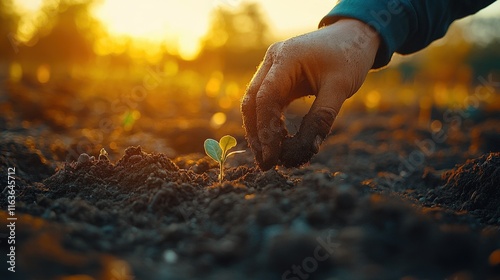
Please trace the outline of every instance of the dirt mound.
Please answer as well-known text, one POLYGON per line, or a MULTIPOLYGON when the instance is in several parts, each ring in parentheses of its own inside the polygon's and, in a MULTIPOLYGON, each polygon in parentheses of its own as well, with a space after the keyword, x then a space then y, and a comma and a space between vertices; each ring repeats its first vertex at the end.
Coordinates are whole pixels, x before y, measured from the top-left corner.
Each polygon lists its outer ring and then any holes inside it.
POLYGON ((54 173, 55 165, 49 162, 39 149, 36 146, 35 139, 29 137, 25 138, 8 133, 3 133, 2 137, 0 140, 0 166, 2 170, 7 170, 7 168, 15 168, 16 178, 24 183, 38 182, 46 178, 54 173))
POLYGON ((500 224, 500 153, 489 153, 478 158, 470 160, 443 174, 443 178, 446 183, 439 190, 443 198, 443 202, 452 206, 457 209, 470 211, 481 216, 484 221, 490 224, 500 224))

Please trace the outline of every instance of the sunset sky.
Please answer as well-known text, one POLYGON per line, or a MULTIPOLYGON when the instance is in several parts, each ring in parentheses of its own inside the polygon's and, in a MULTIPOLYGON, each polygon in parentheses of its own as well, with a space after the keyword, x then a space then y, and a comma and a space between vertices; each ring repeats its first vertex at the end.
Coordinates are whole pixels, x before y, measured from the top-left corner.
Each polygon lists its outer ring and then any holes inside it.
POLYGON ((144 36, 157 39, 173 36, 183 36, 187 35, 198 38, 206 32, 210 19, 210 15, 213 10, 221 7, 229 9, 237 9, 243 2, 255 2, 259 3, 276 36, 289 36, 293 33, 315 29, 319 21, 335 4, 337 0, 284 1, 266 1, 262 0, 252 1, 230 0, 210 0, 206 1, 194 0, 175 1, 167 0, 143 0, 137 1, 105 0, 102 5, 97 5, 94 11, 95 15, 104 22, 111 32, 122 34, 131 34, 135 36, 144 36))
MULTIPOLYGON (((210 20, 210 16, 214 9, 222 7, 230 9, 237 9, 243 2, 256 2, 260 4, 265 17, 270 24, 272 34, 278 39, 282 39, 316 29, 319 21, 335 4, 337 0, 311 0, 307 1, 287 0, 274 0, 270 1, 260 0, 191 0, 177 1, 171 0, 104 0, 96 2, 91 11, 93 15, 103 23, 106 28, 112 35, 119 36, 123 35, 155 42, 174 42, 189 55, 193 55, 198 51, 200 38, 206 33, 210 20)), ((27 15, 35 13, 43 4, 44 0, 13 0, 19 11, 27 15)), ((500 16, 500 0, 481 12, 478 16, 500 16)), ((45 2, 57 3, 58 0, 45 0, 45 2)))

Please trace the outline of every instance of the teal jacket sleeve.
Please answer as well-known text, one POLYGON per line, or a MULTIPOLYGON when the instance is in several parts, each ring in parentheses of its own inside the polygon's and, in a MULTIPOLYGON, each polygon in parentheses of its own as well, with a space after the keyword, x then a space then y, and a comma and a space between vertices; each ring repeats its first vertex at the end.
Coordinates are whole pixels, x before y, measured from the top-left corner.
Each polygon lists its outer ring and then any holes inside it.
POLYGON ((379 68, 388 64, 394 52, 405 54, 413 53, 424 48, 437 39, 443 37, 449 27, 454 20, 473 14, 496 1, 494 0, 342 0, 320 21, 320 27, 331 24, 343 17, 354 18, 366 23, 375 29, 381 37, 382 43, 378 51, 373 68, 379 68))

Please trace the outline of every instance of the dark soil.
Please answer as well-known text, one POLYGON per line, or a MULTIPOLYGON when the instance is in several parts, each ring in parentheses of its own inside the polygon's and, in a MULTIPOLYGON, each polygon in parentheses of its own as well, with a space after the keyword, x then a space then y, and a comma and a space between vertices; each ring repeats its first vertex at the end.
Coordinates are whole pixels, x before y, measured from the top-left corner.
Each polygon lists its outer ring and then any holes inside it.
MULTIPOLYGON (((411 113, 390 112, 353 114, 339 118, 334 129, 310 164, 297 168, 260 171, 255 167, 251 151, 228 159, 225 182, 218 184, 218 165, 199 152, 171 157, 161 151, 133 146, 107 156, 95 152, 83 153, 69 161, 65 160, 72 142, 57 142, 58 134, 33 133, 36 128, 27 129, 7 127, 0 141, 0 164, 2 168, 15 167, 17 180, 16 207, 16 273, 0 270, 0 279, 334 279, 500 279, 500 158, 497 127, 500 121, 484 113, 488 121, 464 120, 462 127, 447 127, 445 141, 434 141, 432 130, 418 126, 411 113)), ((6 232, 7 190, 0 197, 2 233, 6 232)), ((0 244, 4 253, 9 247, 4 238, 0 244)), ((141 145, 151 147, 147 136, 141 145)), ((241 149, 246 145, 239 134, 241 149)))

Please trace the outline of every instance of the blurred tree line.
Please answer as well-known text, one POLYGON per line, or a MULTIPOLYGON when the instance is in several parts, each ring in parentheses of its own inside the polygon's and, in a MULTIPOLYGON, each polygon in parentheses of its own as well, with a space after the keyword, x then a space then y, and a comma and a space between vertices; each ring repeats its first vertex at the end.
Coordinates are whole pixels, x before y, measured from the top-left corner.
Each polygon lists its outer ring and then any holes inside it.
POLYGON ((46 0, 35 18, 23 18, 16 14, 11 0, 3 0, 0 11, 0 22, 2 37, 0 48, 2 49, 2 60, 29 62, 68 63, 82 63, 88 61, 94 56, 93 45, 96 35, 100 29, 99 23, 91 18, 88 7, 92 4, 92 0, 75 1, 63 0, 56 2, 46 0), (19 29, 33 29, 32 33, 27 41, 19 39, 19 29))
POLYGON ((500 76, 500 33, 497 32, 500 28, 500 19, 496 18, 479 18, 460 24, 453 24, 445 37, 427 48, 411 56, 396 66, 401 74, 403 81, 407 82, 419 77, 430 83, 436 82, 453 83, 476 83, 478 77, 485 77, 489 75, 500 76))
MULTIPOLYGON (((45 1, 37 18, 28 20, 28 27, 35 29, 29 40, 23 40, 19 38, 20 29, 24 28, 23 18, 15 12, 12 0, 5 0, 0 3, 0 68, 6 69, 11 62, 21 63, 25 72, 41 64, 48 64, 53 69, 61 68, 67 70, 76 64, 80 67, 96 65, 107 67, 128 68, 137 63, 142 64, 141 58, 131 54, 134 48, 133 39, 127 39, 119 51, 114 51, 104 55, 96 53, 96 46, 104 40, 112 40, 102 24, 93 18, 89 8, 95 1, 91 0, 73 0, 45 1)), ((269 29, 259 8, 256 4, 247 4, 236 10, 220 8, 214 11, 210 28, 202 43, 202 50, 195 61, 185 61, 168 52, 168 41, 162 48, 164 57, 158 63, 175 60, 183 69, 211 72, 215 70, 239 74, 247 72, 253 72, 265 53, 268 46, 272 41, 269 34, 269 29)))
POLYGON ((500 18, 490 18, 486 19, 478 19, 471 23, 469 33, 475 35, 474 39, 476 43, 472 47, 470 54, 467 58, 467 62, 471 67, 474 70, 475 76, 486 76, 492 72, 495 72, 498 76, 500 73, 500 18))
POLYGON ((5 59, 12 57, 15 51, 11 44, 11 34, 17 30, 17 23, 19 19, 18 15, 13 12, 12 5, 12 0, 0 1, 0 53, 2 57, 2 62, 5 63, 5 59))
POLYGON ((258 5, 254 4, 246 4, 236 11, 221 8, 216 10, 212 18, 212 22, 208 32, 203 41, 203 48, 199 58, 200 62, 206 62, 207 65, 217 65, 223 72, 228 73, 234 72, 239 73, 249 71, 254 72, 257 65, 263 57, 268 47, 273 42, 269 32, 269 27, 265 21, 258 5))
MULTIPOLYGON (((137 57, 132 58, 128 52, 131 48, 132 40, 126 42, 122 52, 115 52, 104 55, 96 55, 96 45, 99 40, 109 36, 102 25, 91 16, 89 7, 94 4, 95 0, 75 0, 45 1, 41 9, 41 15, 34 19, 24 19, 14 12, 12 0, 2 0, 0 4, 0 72, 4 76, 11 62, 20 63, 26 72, 40 64, 48 64, 54 68, 61 68, 63 73, 76 64, 80 67, 96 65, 96 61, 106 61, 101 67, 116 67, 129 68, 137 63, 137 57), (32 20, 28 24, 34 31, 32 37, 24 42, 18 38, 20 28, 25 28, 26 24, 25 20, 32 20)), ((202 51, 195 61, 185 61, 168 53, 168 43, 163 47, 164 55, 157 63, 163 63, 167 60, 175 60, 181 69, 186 69, 208 74, 215 70, 235 75, 252 73, 262 58, 267 48, 273 41, 268 24, 257 4, 245 4, 238 9, 228 9, 220 8, 214 11, 210 27, 202 43, 202 51)), ((500 19, 493 18, 478 19, 462 30, 455 24, 455 31, 444 40, 448 43, 434 46, 394 66, 399 71, 403 81, 412 81, 416 75, 427 77, 429 81, 440 80, 457 81, 467 75, 476 76, 500 72, 500 19), (467 38, 466 34, 480 34, 475 38, 467 38)))

